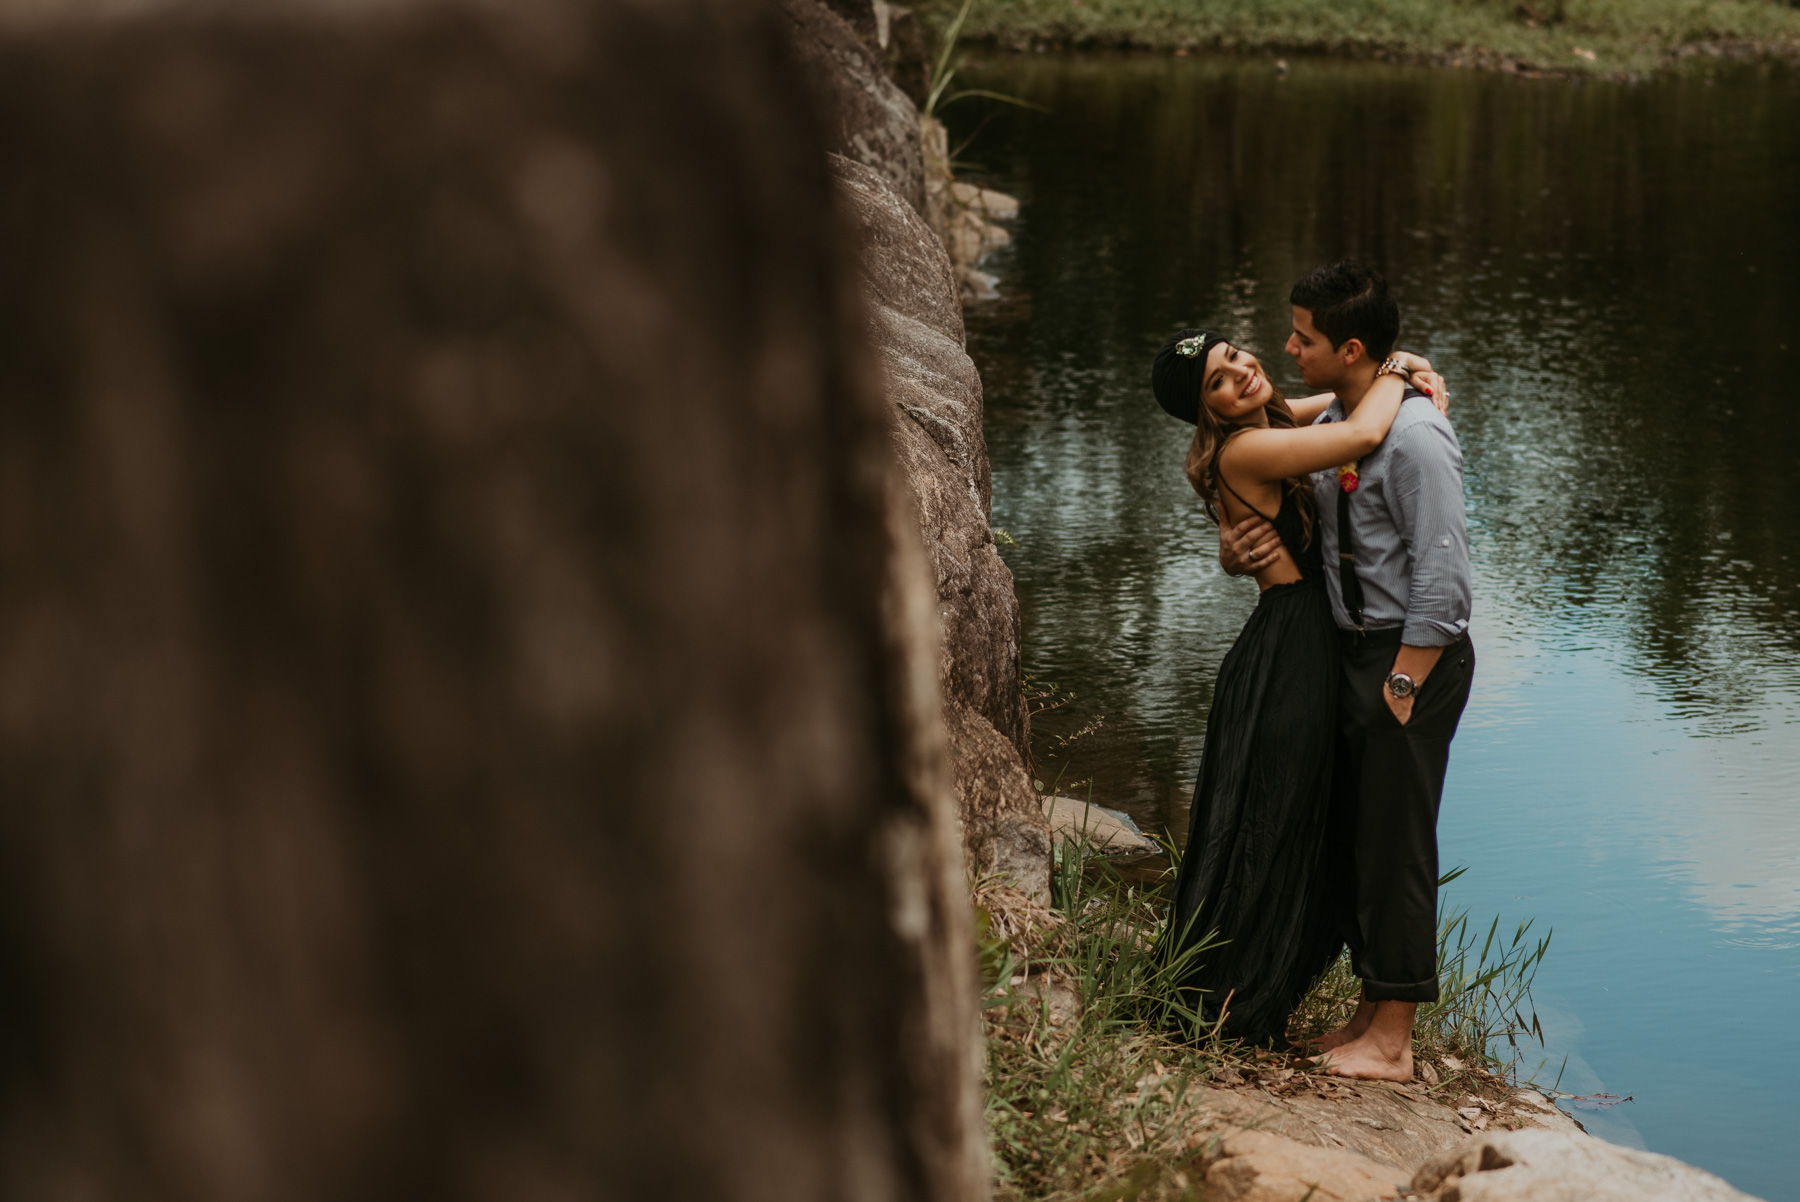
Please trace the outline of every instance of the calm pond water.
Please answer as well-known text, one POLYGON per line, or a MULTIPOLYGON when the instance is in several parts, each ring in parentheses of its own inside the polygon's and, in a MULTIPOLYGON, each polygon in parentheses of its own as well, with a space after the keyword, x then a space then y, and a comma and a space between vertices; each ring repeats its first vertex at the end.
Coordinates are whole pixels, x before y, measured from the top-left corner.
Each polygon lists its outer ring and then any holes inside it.
POLYGON ((1048 115, 967 100, 948 111, 969 174, 1021 196, 1014 243, 990 258, 1005 299, 970 311, 971 349, 986 383, 997 524, 1011 533, 1029 671, 1078 696, 1036 722, 1049 768, 1147 822, 1183 831, 1214 671, 1255 600, 1255 588, 1218 571, 1215 533, 1180 474, 1185 430, 1159 412, 1146 387, 1149 357, 1173 327, 1214 324, 1263 351, 1278 384, 1300 386, 1282 354, 1289 284, 1314 262, 1353 253, 1379 265, 1399 290, 1404 340, 1448 374, 1466 460, 1480 669, 1452 759, 1440 828, 1444 864, 1470 866, 1449 900, 1508 926, 1527 916, 1556 930, 1535 994, 1549 1045, 1530 1054, 1565 1091, 1632 1094, 1634 1102, 1579 1116, 1600 1136, 1680 1156, 1769 1199, 1792 1196, 1791 1142, 1800 1124, 1800 419, 1800 77, 1778 68, 1738 68, 1630 84, 1528 80, 1478 73, 1296 60, 1286 79, 1261 60, 1023 57, 976 62, 959 81, 1035 100, 1048 115), (1059 752, 1055 743, 1099 719, 1103 724, 1059 752))

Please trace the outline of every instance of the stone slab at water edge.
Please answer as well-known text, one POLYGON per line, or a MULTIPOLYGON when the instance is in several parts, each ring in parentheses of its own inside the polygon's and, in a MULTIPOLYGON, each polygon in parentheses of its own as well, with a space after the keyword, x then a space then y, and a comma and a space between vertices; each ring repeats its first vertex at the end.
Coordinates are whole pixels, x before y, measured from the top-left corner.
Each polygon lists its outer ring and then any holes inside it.
POLYGON ((1122 812, 1061 795, 1044 795, 1042 805, 1053 836, 1059 842, 1084 838, 1097 849, 1110 856, 1133 859, 1155 855, 1162 851, 1161 846, 1145 835, 1131 818, 1122 812))
POLYGON ((1413 1191, 1437 1202, 1745 1202, 1752 1199, 1715 1176, 1670 1157, 1611 1144, 1592 1138, 1539 1130, 1484 1133, 1422 1167, 1412 1180, 1413 1191))
POLYGON ((1407 1198, 1448 1202, 1755 1202, 1719 1179, 1673 1158, 1613 1145, 1588 1136, 1534 1091, 1522 1090, 1493 1107, 1496 1120, 1519 1128, 1464 1134, 1450 1108, 1405 1089, 1377 1083, 1345 1082, 1329 1096, 1277 1099, 1264 1092, 1204 1089, 1202 1103, 1216 1128, 1193 1167, 1204 1180, 1208 1202, 1348 1202, 1365 1199, 1407 1198))

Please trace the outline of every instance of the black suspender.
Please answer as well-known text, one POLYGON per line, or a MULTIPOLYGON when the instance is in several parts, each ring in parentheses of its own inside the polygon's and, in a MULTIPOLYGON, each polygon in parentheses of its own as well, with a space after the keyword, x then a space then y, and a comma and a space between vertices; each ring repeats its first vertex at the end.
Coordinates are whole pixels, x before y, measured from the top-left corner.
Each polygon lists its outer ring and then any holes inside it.
POLYGON ((1362 633, 1364 622, 1364 598, 1355 568, 1354 550, 1350 522, 1350 495, 1339 482, 1337 510, 1339 574, 1343 601, 1350 620, 1357 631, 1362 633))

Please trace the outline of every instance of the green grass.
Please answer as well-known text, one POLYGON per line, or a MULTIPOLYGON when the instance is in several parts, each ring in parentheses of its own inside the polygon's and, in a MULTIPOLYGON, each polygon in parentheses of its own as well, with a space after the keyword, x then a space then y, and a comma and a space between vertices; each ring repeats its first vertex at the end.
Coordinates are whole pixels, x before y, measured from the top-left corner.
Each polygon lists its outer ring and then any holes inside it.
POLYGON ((1114 1180, 1175 1178, 1194 1151, 1187 1142, 1196 1124, 1195 1087, 1215 1077, 1235 1056, 1230 1048, 1179 1039, 1168 1020, 1196 1020, 1176 1002, 1172 985, 1186 961, 1169 962, 1154 946, 1163 904, 1160 891, 1130 884, 1101 860, 1069 853, 1058 857, 1048 911, 991 882, 976 889, 989 989, 985 1010, 987 1038, 987 1118, 994 1155, 997 1199, 1076 1196, 1114 1180), (1032 987, 1043 981, 1079 1005, 1078 1015, 1056 1014, 1063 1002, 1032 987))
MULTIPOLYGON (((1059 848, 1048 909, 995 881, 976 884, 985 993, 987 1118, 994 1155, 996 1199, 1082 1198, 1088 1202, 1186 1202, 1199 1199, 1200 1161, 1209 1138, 1201 1121, 1201 1089, 1211 1083, 1294 1073, 1288 1057, 1180 1032, 1194 1027, 1198 1017, 1182 1009, 1171 987, 1186 962, 1169 963, 1156 949, 1168 881, 1131 882, 1100 857, 1059 848)), ((1509 940, 1492 923, 1485 937, 1456 911, 1445 915, 1440 930, 1441 1002, 1422 1010, 1415 1052, 1422 1076, 1442 1096, 1493 1091, 1515 1077, 1515 1051, 1537 1027, 1530 1009, 1530 982, 1549 941, 1532 939, 1526 923, 1509 940)), ((1317 982, 1289 1028, 1296 1035, 1331 1029, 1353 1009, 1357 985, 1342 959, 1317 982)))
MULTIPOLYGON (((1199 49, 1316 51, 1363 56, 1375 54, 1453 64, 1531 68, 1557 72, 1644 73, 1698 52, 1800 57, 1800 7, 1777 0, 1461 0, 977 0, 960 32, 963 39, 1014 48, 1045 44, 1090 48, 1199 49)), ((932 11, 941 29, 961 6, 940 0, 932 11)))

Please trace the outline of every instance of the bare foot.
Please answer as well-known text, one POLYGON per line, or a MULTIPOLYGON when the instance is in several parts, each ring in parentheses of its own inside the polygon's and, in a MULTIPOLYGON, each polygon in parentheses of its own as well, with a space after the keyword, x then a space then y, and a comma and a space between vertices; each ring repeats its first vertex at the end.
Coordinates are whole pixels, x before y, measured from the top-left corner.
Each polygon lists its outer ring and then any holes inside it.
POLYGON ((1315 1059, 1319 1069, 1329 1075, 1361 1079, 1383 1080, 1405 1083, 1413 1080, 1413 1061, 1409 1039, 1395 1054, 1383 1048, 1377 1039, 1365 1036, 1339 1045, 1315 1059))
MULTIPOLYGON (((1374 1003, 1365 1003, 1367 1020, 1360 1035, 1325 1052, 1318 1058, 1319 1068, 1327 1074, 1354 1078, 1408 1082, 1412 1080, 1412 1039, 1417 1004, 1387 1000, 1374 1003)), ((1359 1006, 1358 1017, 1365 1017, 1364 1006, 1359 1006)))
POLYGON ((1376 1007, 1372 1002, 1360 1001, 1355 1012, 1349 1021, 1342 1027, 1325 1035, 1316 1041, 1321 1051, 1328 1051, 1349 1043, 1361 1037, 1368 1028, 1373 1018, 1376 1007))

